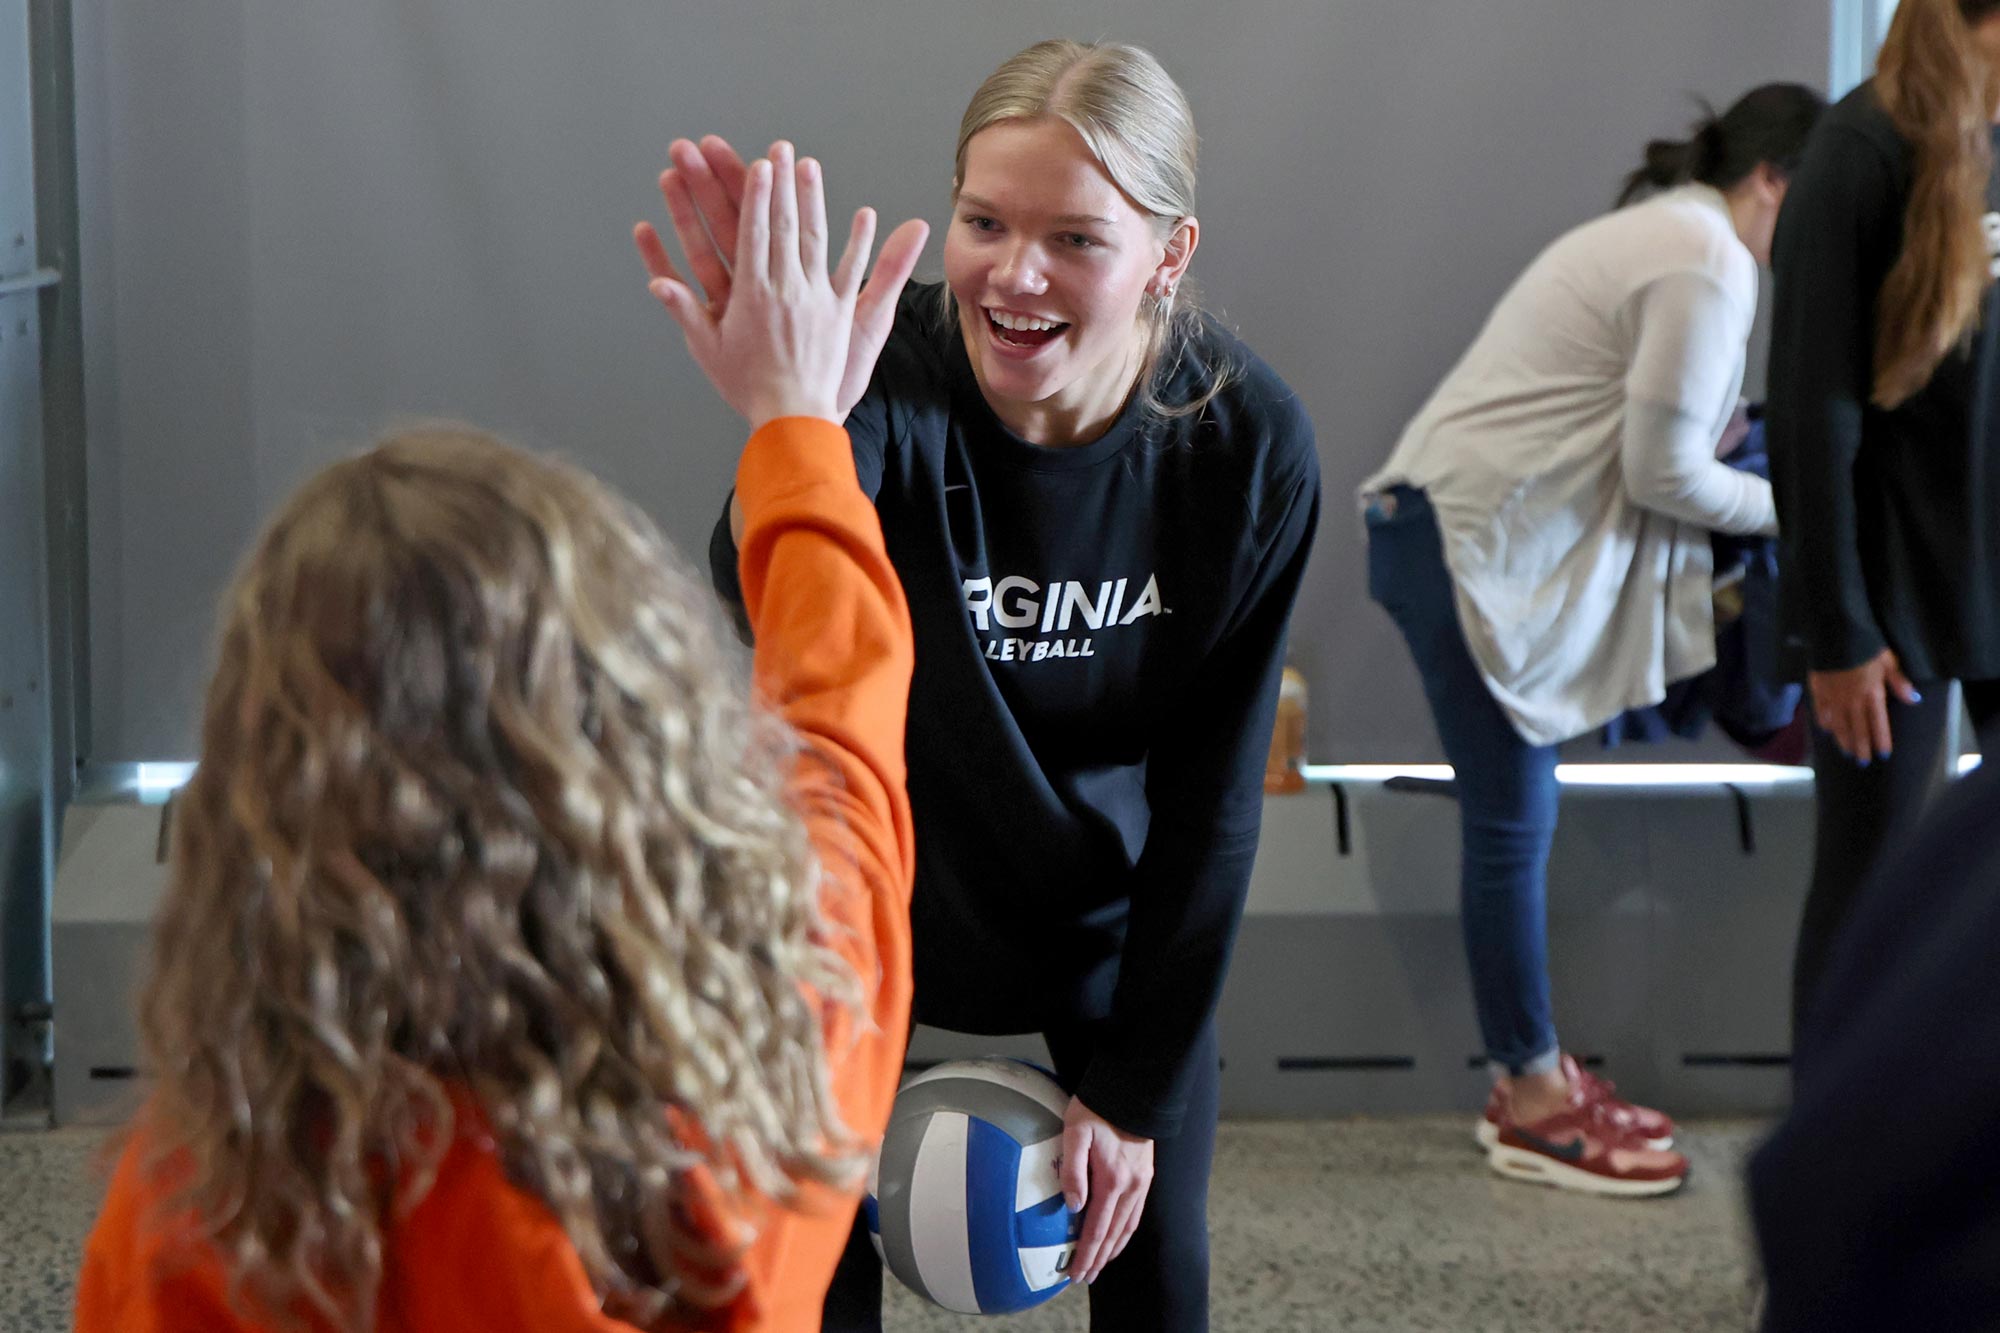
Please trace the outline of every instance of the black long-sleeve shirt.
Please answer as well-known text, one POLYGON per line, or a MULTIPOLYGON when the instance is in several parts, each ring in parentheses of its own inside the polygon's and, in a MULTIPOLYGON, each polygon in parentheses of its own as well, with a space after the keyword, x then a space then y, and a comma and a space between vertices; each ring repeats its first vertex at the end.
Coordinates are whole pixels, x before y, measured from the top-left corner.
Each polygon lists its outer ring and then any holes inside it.
MULTIPOLYGON (((973 1033, 1027 1032, 1078 1020, 1109 1020, 1106 1035, 1078 1093, 1086 1106, 1127 1131, 1162 1138, 1179 1128, 1194 1040, 1215 1009, 1244 900, 1261 822, 1262 781, 1290 615, 1318 520, 1319 472, 1311 426, 1294 393, 1241 343, 1213 326, 1167 387, 1168 402, 1190 398, 1205 365, 1227 358, 1244 373, 1196 417, 1150 419, 1135 398, 1101 439, 1075 448, 1039 448, 1009 433, 982 398, 957 330, 940 321, 936 286, 909 289, 868 393, 847 421, 862 487, 873 495, 911 607, 918 655, 910 702, 908 761, 919 860, 913 916, 917 1021, 973 1033)), ((711 544, 712 577, 725 600, 735 600, 735 558, 725 513, 711 544)))
MULTIPOLYGON (((1781 531, 1782 615, 1793 665, 1829 671, 1859 665, 1889 646, 1916 681, 2000 678, 2000 423, 1994 381, 2000 370, 2000 300, 1991 287, 1970 345, 1947 356, 1924 389, 1891 411, 1871 405, 1878 294, 1900 251, 1913 171, 1913 151, 1865 83, 1824 116, 1789 187, 1774 244, 1775 314, 1768 386, 1768 429, 1781 531)), ((2000 234, 2000 184, 1989 184, 1988 244, 2000 234)))

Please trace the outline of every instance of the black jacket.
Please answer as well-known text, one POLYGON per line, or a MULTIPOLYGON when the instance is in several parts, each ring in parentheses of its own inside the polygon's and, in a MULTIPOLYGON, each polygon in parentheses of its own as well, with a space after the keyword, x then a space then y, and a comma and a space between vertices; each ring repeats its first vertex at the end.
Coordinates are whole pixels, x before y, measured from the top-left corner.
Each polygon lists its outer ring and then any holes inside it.
MULTIPOLYGON (((1949 355, 1925 388, 1891 411, 1871 405, 1877 296, 1900 251, 1913 167, 1913 152, 1865 84, 1828 113, 1813 134, 1780 216, 1774 248, 1775 308, 1768 391, 1769 439, 1781 529, 1782 613, 1792 667, 1828 670, 1857 666, 1888 646, 1916 681, 2000 678, 2000 418, 1996 418, 1995 379, 2000 373, 2000 301, 1989 287, 1980 325, 1967 348, 1949 355)), ((1989 184, 1989 240, 2000 222, 2000 192, 1989 184)))
MULTIPOLYGON (((935 285, 908 290, 868 393, 847 421, 862 487, 875 497, 892 559, 909 595, 916 645, 907 748, 918 857, 913 912, 917 1021, 966 1032, 1031 1032, 1078 1021, 1109 1023, 1078 1094, 1088 1107, 1128 1131, 1161 1138, 1179 1127, 1194 1042, 1214 1011, 1243 904, 1262 817, 1262 785, 1290 614, 1315 532, 1321 492, 1312 428, 1295 394, 1241 343, 1215 326, 1175 371, 1168 398, 1185 400, 1217 360, 1234 361, 1242 375, 1197 416, 1153 421, 1135 400, 1100 440, 1075 448, 1043 449, 1016 438, 994 417, 974 379, 957 329, 941 321, 935 285)), ((724 516, 711 545, 711 574, 724 600, 735 600, 735 554, 724 516)))

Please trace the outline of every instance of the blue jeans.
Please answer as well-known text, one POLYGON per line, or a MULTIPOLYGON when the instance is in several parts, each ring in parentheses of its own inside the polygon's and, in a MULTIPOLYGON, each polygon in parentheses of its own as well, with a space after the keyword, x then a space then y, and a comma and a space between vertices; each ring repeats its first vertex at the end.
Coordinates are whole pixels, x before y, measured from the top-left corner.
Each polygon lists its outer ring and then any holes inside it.
POLYGON ((1560 1050, 1551 1015, 1546 941, 1546 868, 1557 819, 1556 748, 1525 742, 1492 695, 1472 659, 1456 611, 1453 581, 1443 559, 1442 536, 1425 493, 1399 485, 1376 500, 1368 512, 1370 594, 1393 618, 1412 652, 1445 754, 1455 770, 1462 843, 1460 884, 1462 925, 1482 1039, 1492 1065, 1514 1075, 1551 1071, 1559 1065, 1560 1050))

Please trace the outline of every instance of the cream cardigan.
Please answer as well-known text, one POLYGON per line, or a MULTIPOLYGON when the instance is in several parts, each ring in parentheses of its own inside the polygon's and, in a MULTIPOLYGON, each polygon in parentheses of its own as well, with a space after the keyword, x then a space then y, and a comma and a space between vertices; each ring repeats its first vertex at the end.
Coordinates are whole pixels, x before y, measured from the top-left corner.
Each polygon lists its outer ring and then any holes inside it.
POLYGON ((1407 428, 1384 467, 1361 486, 1364 499, 1398 483, 1423 488, 1436 509, 1465 638, 1487 684, 1525 740, 1546 745, 1582 734, 1630 708, 1658 703, 1670 682, 1702 672, 1715 661, 1709 532, 1775 534, 1776 518, 1769 483, 1716 461, 1714 446, 1737 402, 1757 296, 1757 264, 1736 234, 1721 194, 1692 184, 1597 219, 1564 235, 1541 254, 1500 301, 1477 339, 1407 428))

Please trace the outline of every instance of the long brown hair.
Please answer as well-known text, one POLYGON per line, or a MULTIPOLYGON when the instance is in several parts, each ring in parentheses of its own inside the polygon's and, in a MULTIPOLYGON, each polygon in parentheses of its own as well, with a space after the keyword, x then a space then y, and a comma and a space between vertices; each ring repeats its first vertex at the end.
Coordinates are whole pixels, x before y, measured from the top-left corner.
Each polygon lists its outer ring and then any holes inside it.
POLYGON ((783 1200, 801 1180, 852 1181, 859 1165, 828 1088, 819 1005, 853 1002, 858 982, 825 943, 818 874, 785 789, 796 743, 776 717, 752 705, 743 663, 709 595, 642 515, 578 470, 529 455, 465 427, 432 427, 400 433, 311 479, 271 522, 225 599, 219 664, 208 695, 199 766, 176 803, 171 874, 142 1005, 143 1051, 159 1083, 140 1124, 158 1166, 190 1182, 174 1196, 265 1311, 311 1312, 345 1331, 371 1328, 393 1222, 426 1193, 469 1108, 515 1182, 543 1200, 563 1227, 607 1309, 640 1323, 712 1301, 717 1250, 688 1235, 636 1247, 696 1163, 783 1200), (677 1141, 668 1108, 698 1129, 702 1144, 677 1141))
POLYGON ((1873 399, 1885 409, 1904 402, 1927 383, 1940 363, 1974 329, 1992 272, 1982 225, 1992 161, 1991 131, 1995 106, 2000 103, 2000 72, 1974 44, 1972 26, 2000 10, 2000 0, 1901 0, 1879 55, 1874 86, 1878 100, 1915 151, 1915 167, 1900 253, 1878 297, 1873 399))

